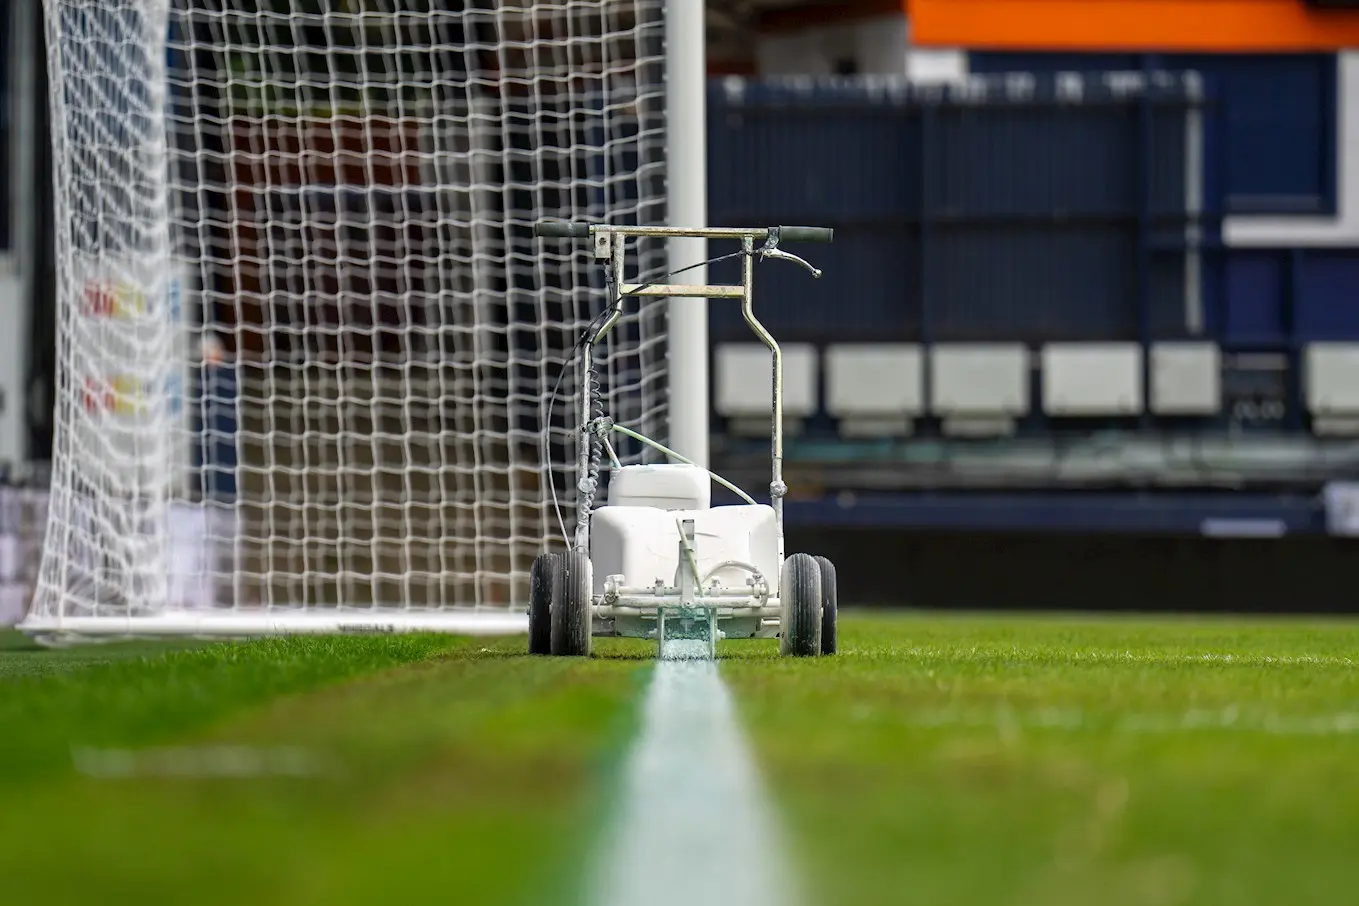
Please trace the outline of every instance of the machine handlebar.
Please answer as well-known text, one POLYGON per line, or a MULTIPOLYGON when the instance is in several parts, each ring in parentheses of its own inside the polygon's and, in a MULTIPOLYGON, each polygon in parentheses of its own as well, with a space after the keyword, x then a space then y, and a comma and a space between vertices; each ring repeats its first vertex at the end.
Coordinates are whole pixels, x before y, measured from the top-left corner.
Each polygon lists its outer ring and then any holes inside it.
MULTIPOLYGON (((581 239, 590 237, 592 224, 567 221, 545 221, 535 223, 534 233, 537 237, 559 239, 581 239)), ((783 226, 776 228, 781 242, 831 243, 833 239, 833 229, 824 227, 794 226, 783 226)), ((737 237, 744 235, 759 239, 766 239, 771 230, 744 230, 717 229, 710 231, 687 231, 658 228, 653 232, 637 233, 658 236, 708 234, 710 238, 737 237)))
POLYGON ((801 226, 781 226, 779 230, 780 241, 816 243, 833 243, 833 228, 801 226))
POLYGON ((539 221, 535 226, 534 231, 536 236, 547 238, 587 238, 590 234, 590 225, 585 223, 562 221, 539 221))

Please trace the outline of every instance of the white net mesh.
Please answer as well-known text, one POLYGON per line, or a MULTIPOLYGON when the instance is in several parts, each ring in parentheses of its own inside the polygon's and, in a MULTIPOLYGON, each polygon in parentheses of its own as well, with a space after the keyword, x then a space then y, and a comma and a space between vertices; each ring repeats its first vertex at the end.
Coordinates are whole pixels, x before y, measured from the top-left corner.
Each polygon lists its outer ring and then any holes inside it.
MULTIPOLYGON (((565 0, 553 3, 403 0, 46 0, 55 146, 59 271, 59 400, 49 536, 30 620, 161 615, 206 606, 216 618, 259 611, 325 615, 338 605, 396 613, 523 609, 528 562, 559 532, 543 476, 553 475, 570 516, 575 464, 568 424, 579 388, 569 373, 549 426, 546 400, 578 335, 605 303, 601 272, 582 244, 534 240, 531 225, 542 217, 618 223, 664 223, 663 0, 565 0), (549 431, 551 471, 542 471, 542 431, 549 431)), ((665 439, 664 308, 653 305, 620 325, 600 367, 614 418, 665 439)), ((664 269, 663 245, 639 249, 643 279, 664 269)))

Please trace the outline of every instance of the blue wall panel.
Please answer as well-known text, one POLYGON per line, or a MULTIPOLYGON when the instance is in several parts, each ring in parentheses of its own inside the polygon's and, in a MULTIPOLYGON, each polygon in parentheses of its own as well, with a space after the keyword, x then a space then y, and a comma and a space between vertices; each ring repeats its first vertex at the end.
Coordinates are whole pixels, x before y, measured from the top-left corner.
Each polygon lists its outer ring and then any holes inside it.
POLYGON ((1167 68, 1197 70, 1203 74, 1207 86, 1222 107, 1218 118, 1232 153, 1225 161, 1229 212, 1330 213, 1335 210, 1336 59, 1334 55, 1267 55, 1167 56, 1158 64, 1167 68))
POLYGON ((1215 332, 1223 344, 1232 347, 1279 347, 1287 345, 1289 332, 1287 305, 1288 271, 1286 256, 1273 252, 1234 252, 1227 265, 1222 311, 1215 332))
POLYGON ((1226 347, 1288 350, 1311 341, 1359 341, 1359 249, 1312 250, 1302 249, 1235 250, 1228 258, 1225 273, 1226 285, 1215 326, 1217 335, 1226 347))
MULTIPOLYGON (((760 320, 782 339, 800 342, 898 339, 919 335, 920 311, 917 277, 921 269, 918 246, 900 226, 837 226, 836 241, 830 245, 788 245, 789 250, 801 255, 826 272, 822 280, 814 280, 803 269, 789 263, 773 261, 755 264, 756 308, 760 320)), ((712 300, 709 304, 711 332, 714 340, 753 339, 736 300, 712 300)), ((729 260, 710 267, 709 277, 719 283, 740 282, 739 261, 729 260)), ((755 217, 749 221, 760 225, 773 218, 755 217)), ((721 252, 714 244, 712 254, 721 252)))
POLYGON ((1135 298, 1135 256, 1125 228, 1082 225, 1065 229, 1026 226, 974 227, 941 230, 930 247, 932 339, 943 341, 1026 340, 1106 340, 1136 338, 1139 324, 1135 298))
POLYGON ((1018 106, 1010 109, 945 108, 934 115, 933 140, 929 148, 931 208, 936 216, 1066 214, 1116 214, 1137 210, 1139 186, 1135 177, 1139 164, 1138 118, 1128 107, 1092 107, 1076 117, 1063 108, 1018 106))
MULTIPOLYGON (((1020 86, 1005 78, 979 79, 963 90, 831 80, 812 83, 714 83, 709 100, 710 221, 718 225, 801 223, 834 226, 840 240, 829 249, 809 248, 834 284, 833 292, 790 267, 760 268, 762 314, 783 337, 822 340, 1112 340, 1184 335, 1187 157, 1186 110, 1201 103, 1189 83, 1174 74, 1158 73, 1131 90, 1114 90, 1103 76, 1082 79, 1073 93, 1042 77, 1020 86)), ((739 312, 715 305, 712 324, 718 339, 744 334, 739 312)), ((715 279, 736 279, 736 263, 716 266, 715 279)))
POLYGON ((1297 339, 1305 342, 1331 340, 1359 341, 1359 252, 1353 249, 1333 252, 1310 251, 1297 253, 1296 306, 1294 316, 1294 325, 1297 339))
POLYGON ((772 218, 779 220, 849 220, 894 219, 919 207, 920 142, 910 117, 900 106, 878 100, 855 105, 829 103, 836 98, 829 92, 800 96, 751 88, 735 103, 726 91, 715 91, 710 100, 709 169, 712 203, 727 219, 772 218))
POLYGON ((1210 132, 1220 131, 1231 152, 1224 160, 1228 213, 1332 213, 1335 209, 1336 178, 1337 66, 1334 54, 1232 55, 1206 54, 1163 55, 996 53, 977 53, 970 54, 971 67, 976 73, 1021 72, 1051 73, 1064 71, 1087 72, 1134 69, 1190 70, 1199 72, 1218 107, 1205 123, 1210 132))

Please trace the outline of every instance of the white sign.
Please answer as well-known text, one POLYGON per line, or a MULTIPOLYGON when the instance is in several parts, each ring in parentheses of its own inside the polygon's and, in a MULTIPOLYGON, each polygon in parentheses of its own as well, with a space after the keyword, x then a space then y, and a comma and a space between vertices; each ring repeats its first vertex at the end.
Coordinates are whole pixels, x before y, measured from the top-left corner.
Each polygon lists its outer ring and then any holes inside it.
POLYGON ((1330 482, 1325 487, 1323 492, 1328 532, 1333 535, 1342 536, 1359 536, 1359 483, 1351 482, 1330 482))

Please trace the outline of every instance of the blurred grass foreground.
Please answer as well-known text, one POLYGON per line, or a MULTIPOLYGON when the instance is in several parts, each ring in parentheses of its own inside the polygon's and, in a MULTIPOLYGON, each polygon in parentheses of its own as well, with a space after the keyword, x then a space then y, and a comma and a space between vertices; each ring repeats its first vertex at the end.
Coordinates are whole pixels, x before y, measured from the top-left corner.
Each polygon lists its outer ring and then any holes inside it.
MULTIPOLYGON (((720 664, 782 821, 808 904, 1295 904, 1343 902, 1359 879, 1352 846, 1359 837, 1359 687, 1353 660, 1359 629, 1348 624, 1210 620, 882 617, 843 620, 841 656, 805 661, 779 659, 773 643, 725 643, 720 664)), ((143 646, 43 651, 6 636, 0 654, 0 867, 9 902, 371 903, 428 900, 511 904, 579 901, 581 870, 613 801, 620 759, 635 735, 653 648, 645 644, 603 639, 591 660, 527 658, 523 641, 409 637, 284 639, 196 646, 143 646)))

